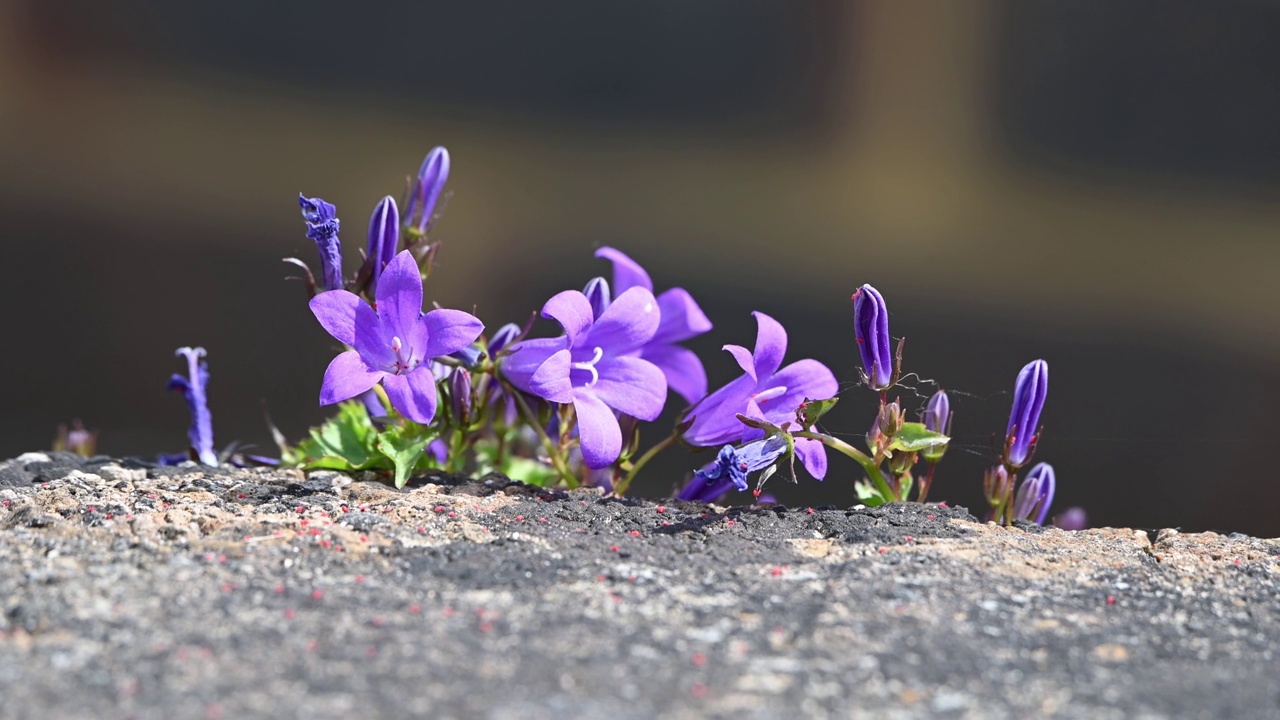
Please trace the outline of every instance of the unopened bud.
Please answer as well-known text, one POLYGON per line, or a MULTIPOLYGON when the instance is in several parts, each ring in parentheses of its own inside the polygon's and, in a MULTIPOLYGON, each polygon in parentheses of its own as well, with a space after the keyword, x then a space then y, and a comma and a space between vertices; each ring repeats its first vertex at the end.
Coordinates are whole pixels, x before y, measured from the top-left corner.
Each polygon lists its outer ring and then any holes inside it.
POLYGON ((854 319, 856 339, 863 367, 863 376, 868 386, 875 390, 886 390, 893 382, 894 366, 888 323, 887 307, 881 294, 869 284, 865 284, 854 293, 854 319))
POLYGON ((598 320, 602 315, 611 302, 611 293, 608 281, 601 277, 597 277, 589 281, 585 287, 583 292, 593 309, 594 317, 598 320))
POLYGON ((472 388, 470 372, 463 368, 455 368, 451 374, 450 381, 450 394, 451 408, 455 421, 461 424, 467 422, 471 407, 471 392, 472 388))

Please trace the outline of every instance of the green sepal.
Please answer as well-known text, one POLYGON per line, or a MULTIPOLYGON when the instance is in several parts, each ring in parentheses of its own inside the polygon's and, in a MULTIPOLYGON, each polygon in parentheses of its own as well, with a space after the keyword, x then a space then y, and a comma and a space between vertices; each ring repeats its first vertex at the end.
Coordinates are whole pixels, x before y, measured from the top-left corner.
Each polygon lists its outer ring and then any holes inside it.
POLYGON ((840 398, 834 397, 822 400, 810 400, 806 398, 797 410, 797 422, 803 427, 809 427, 814 425, 835 406, 840 398))
POLYGON ((928 430, 923 423, 915 422, 905 422, 902 427, 891 439, 887 449, 893 451, 917 452, 945 446, 950 438, 946 435, 928 430))
POLYGON ((780 427, 762 419, 754 418, 739 413, 735 416, 740 422, 749 427, 763 431, 768 435, 780 434, 784 432, 780 427))

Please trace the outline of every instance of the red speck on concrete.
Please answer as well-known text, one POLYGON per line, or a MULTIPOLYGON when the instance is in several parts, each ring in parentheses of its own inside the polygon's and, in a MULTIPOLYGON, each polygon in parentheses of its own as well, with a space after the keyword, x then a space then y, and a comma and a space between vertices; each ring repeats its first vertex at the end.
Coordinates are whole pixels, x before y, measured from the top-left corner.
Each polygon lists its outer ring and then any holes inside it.
POLYGON ((632 530, 627 533, 633 537, 640 537, 641 533, 637 530, 632 530))
POLYGON ((226 556, 224 555, 219 555, 217 559, 220 564, 225 564, 226 562, 226 556))
POLYGON ((661 514, 666 512, 666 507, 664 506, 659 506, 655 509, 657 513, 661 514))
POLYGON ((451 519, 456 518, 456 512, 451 511, 447 513, 447 517, 451 519))
POLYGON ((442 506, 437 506, 433 509, 435 513, 439 514, 444 512, 446 508, 442 506))
POLYGON ((602 574, 598 575, 597 574, 596 580, 599 582, 603 582, 606 580, 606 576, 602 574))
POLYGON ((661 522, 661 526, 666 527, 666 526, 670 526, 672 524, 668 521, 663 521, 661 522))
POLYGON ((354 579, 356 583, 363 583, 364 581, 364 576, 362 575, 356 575, 354 579))
POLYGON ((943 502, 939 502, 938 505, 939 507, 945 509, 949 507, 947 503, 944 500, 943 502))
POLYGON ((425 527, 418 527, 416 531, 420 534, 424 534, 427 532, 426 531, 425 527))
POLYGON ((277 584, 272 590, 277 594, 283 594, 285 590, 285 586, 282 584, 277 584))
POLYGON ((238 494, 238 499, 245 499, 246 497, 247 496, 243 493, 239 493, 241 494, 238 494))
POLYGON ((313 652, 317 649, 318 645, 318 641, 311 639, 306 644, 306 650, 309 652, 313 652))
POLYGON ((726 520, 726 524, 729 526, 732 526, 736 524, 736 521, 732 520, 726 520))
POLYGON ((318 536, 322 533, 321 529, 317 528, 310 528, 309 533, 313 536, 318 536))
POLYGON ((286 609, 284 614, 286 619, 290 620, 294 619, 295 615, 295 609, 291 608, 286 609))
POLYGON ((360 542, 366 543, 368 542, 367 537, 368 536, 362 535, 359 538, 360 542))
POLYGON ((307 519, 303 519, 299 521, 299 525, 303 527, 305 527, 309 524, 307 519))
POLYGON ((223 592, 230 592, 234 589, 233 585, 229 581, 222 584, 221 588, 223 592))
POLYGON ((881 547, 877 549, 880 554, 884 554, 887 553, 887 548, 885 547, 881 547))
POLYGON ((789 566, 774 566, 771 570, 771 575, 775 577, 780 576, 789 569, 789 566))
POLYGON ((906 536, 905 537, 905 541, 909 543, 914 541, 914 540, 913 536, 908 535, 906 536))
POLYGON ((366 649, 366 657, 371 658, 378 656, 378 647, 370 645, 366 649))
POLYGON ((323 590, 319 589, 315 589, 312 593, 312 598, 317 601, 322 599, 324 595, 323 590))
POLYGON ((935 515, 931 514, 930 514, 927 516, 929 520, 933 520, 935 519, 935 515))
POLYGON ((541 516, 538 520, 539 522, 544 524, 548 522, 546 518, 541 516))
POLYGON ((524 520, 524 516, 521 514, 522 515, 517 515, 515 518, 516 521, 519 522, 524 520))
POLYGON ((1107 605, 1111 606, 1115 604, 1116 600, 1114 596, 1108 595, 1106 599, 1107 605))
POLYGON ((418 614, 421 612, 421 608, 419 604, 415 603, 409 606, 409 612, 412 614, 418 614))
POLYGON ((342 513, 348 513, 349 511, 347 506, 346 505, 342 505, 341 504, 340 509, 342 513))
POLYGON ((445 616, 449 617, 453 616, 455 612, 454 608, 450 606, 446 606, 442 611, 445 616))
POLYGON ((807 514, 811 515, 815 513, 815 511, 812 507, 808 507, 807 509, 806 507, 806 514, 807 514))
POLYGON ((381 616, 374 616, 371 620, 372 626, 376 628, 382 627, 384 620, 381 616))
POLYGON ((492 624, 488 621, 482 621, 479 625, 479 630, 483 633, 487 633, 491 632, 492 628, 492 624))
POLYGON ((693 683, 690 688, 690 692, 693 697, 701 699, 706 697, 708 693, 708 689, 706 685, 702 683, 693 683))
POLYGON ((296 507, 296 511, 299 515, 305 512, 305 507, 300 505, 296 507))
POLYGON ((698 667, 702 667, 706 665, 707 659, 705 654, 698 652, 694 653, 691 659, 693 664, 698 667))
POLYGON ((619 546, 615 545, 614 545, 610 547, 610 551, 613 552, 619 552, 619 546))

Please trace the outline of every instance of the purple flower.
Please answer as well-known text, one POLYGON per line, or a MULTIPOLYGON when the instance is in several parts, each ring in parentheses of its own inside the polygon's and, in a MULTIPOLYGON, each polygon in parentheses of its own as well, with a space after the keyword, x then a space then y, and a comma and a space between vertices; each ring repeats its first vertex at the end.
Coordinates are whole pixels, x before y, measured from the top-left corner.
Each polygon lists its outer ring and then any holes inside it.
MULTIPOLYGON (((824 365, 813 359, 799 360, 779 370, 787 345, 787 335, 782 326, 770 316, 756 311, 758 331, 754 353, 738 345, 725 345, 723 349, 732 355, 744 372, 742 376, 710 394, 690 411, 693 422, 684 435, 685 441, 697 446, 713 446, 731 442, 754 440, 762 435, 762 431, 745 426, 735 416, 740 413, 777 424, 794 420, 796 408, 806 399, 826 399, 835 395, 838 387, 834 374, 824 365)), ((795 444, 796 453, 810 474, 820 480, 825 477, 827 462, 824 446, 818 440, 796 439, 795 444)))
POLYGON ((1086 511, 1080 507, 1071 507, 1066 510, 1053 521, 1056 526, 1063 530, 1076 531, 1083 530, 1088 527, 1088 520, 1086 511))
POLYGON ((649 422, 657 418, 665 402, 668 387, 661 368, 637 354, 652 340, 661 320, 658 303, 650 291, 642 287, 632 287, 619 295, 598 318, 585 294, 574 290, 564 291, 549 299, 542 310, 543 316, 560 322, 566 334, 556 338, 524 340, 511 346, 500 367, 505 377, 518 389, 552 402, 575 405, 582 455, 588 467, 596 470, 614 463, 622 449, 622 434, 615 411, 649 422))
POLYGON ((404 219, 407 226, 414 227, 419 234, 423 234, 429 229, 436 204, 448 179, 450 164, 449 152, 443 147, 435 147, 425 158, 418 172, 404 219))
POLYGON ((323 278, 326 290, 343 289, 341 245, 338 234, 340 224, 335 214, 335 206, 319 198, 307 198, 299 193, 299 204, 308 226, 307 237, 315 241, 321 257, 323 278))
MULTIPOLYGON (((691 405, 706 396, 707 384, 705 370, 697 355, 678 343, 709 331, 713 326, 691 295, 683 288, 671 288, 656 297, 660 312, 660 322, 654 335, 639 351, 639 356, 660 368, 670 389, 680 395, 691 405)), ((596 257, 611 260, 614 268, 612 291, 614 297, 619 297, 632 287, 640 287, 652 293, 653 285, 648 273, 627 255, 611 247, 601 247, 595 252, 596 257)))
POLYGON ((1056 479, 1052 466, 1042 462, 1032 468, 1016 492, 1012 511, 1014 519, 1031 520, 1038 524, 1044 524, 1055 493, 1056 479))
POLYGON ((219 466, 219 459, 214 447, 212 420, 207 404, 206 391, 209 375, 207 363, 200 360, 207 355, 203 347, 181 347, 174 354, 185 356, 188 366, 188 376, 173 374, 166 389, 181 391, 190 411, 191 419, 188 435, 192 448, 201 462, 208 466, 219 466))
POLYGON ((865 284, 853 294, 855 332, 862 363, 864 379, 869 387, 876 390, 885 390, 892 384, 894 365, 889 332, 887 307, 881 294, 869 284, 865 284))
POLYGON ((396 255, 399 244, 399 215, 395 200, 387 195, 374 209, 370 222, 366 257, 372 259, 373 265, 370 287, 375 288, 383 269, 396 255))
POLYGON ((940 389, 932 395, 927 403, 922 420, 926 428, 933 432, 944 434, 949 432, 951 413, 948 397, 944 391, 940 389))
POLYGON ((376 311, 352 293, 340 289, 322 293, 311 300, 310 307, 322 326, 335 338, 356 349, 339 354, 327 368, 320 394, 320 405, 328 405, 360 395, 381 381, 392 405, 403 416, 419 423, 429 423, 435 415, 438 396, 430 361, 465 348, 480 335, 483 325, 476 317, 462 311, 437 309, 425 314, 421 312, 423 297, 421 274, 410 252, 402 251, 386 266, 376 289, 376 311))
POLYGON ((1006 432, 1006 445, 1008 449, 1006 462, 1013 467, 1019 467, 1027 462, 1038 436, 1039 418, 1045 402, 1047 392, 1048 372, 1047 363, 1041 359, 1027 364, 1020 372, 1016 381, 1012 411, 1006 432))

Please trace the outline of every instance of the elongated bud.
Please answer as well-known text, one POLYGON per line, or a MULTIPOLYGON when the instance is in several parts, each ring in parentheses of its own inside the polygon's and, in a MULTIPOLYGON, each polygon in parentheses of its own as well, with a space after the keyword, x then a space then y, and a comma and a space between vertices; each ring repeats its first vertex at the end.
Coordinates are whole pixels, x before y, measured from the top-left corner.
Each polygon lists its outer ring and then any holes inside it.
POLYGON ((880 432, 885 435, 891 437, 899 433, 903 425, 903 421, 901 409, 897 400, 881 405, 878 426, 880 432))
POLYGON ((450 395, 451 407, 456 422, 463 424, 468 421, 471 407, 471 394, 472 386, 470 373, 465 368, 455 368, 451 374, 450 381, 450 395))
POLYGON ((499 328, 493 335, 488 344, 488 353, 491 359, 521 335, 521 328, 517 325, 513 323, 509 323, 499 328))
POLYGON ((425 158, 418 172, 409 204, 405 214, 405 221, 407 225, 414 227, 419 234, 425 234, 430 228, 434 209, 447 181, 450 167, 450 155, 444 147, 435 147, 425 158))
POLYGON ((1013 519, 1033 521, 1038 524, 1043 524, 1046 518, 1055 493, 1056 479, 1053 467, 1046 463, 1039 463, 1031 469, 1017 491, 1013 506, 1013 519))
POLYGON ((394 258, 399 246, 399 212, 394 199, 387 195, 375 208, 371 216, 368 235, 367 258, 373 259, 371 283, 370 287, 375 287, 384 267, 394 258))
POLYGON ((603 277, 597 277, 588 282, 584 289, 583 293, 587 298, 593 310, 594 316, 597 320, 599 319, 611 302, 611 292, 609 284, 603 277))
POLYGON ((989 468, 984 474, 983 482, 984 494, 988 502, 993 508, 998 506, 1006 496, 1011 482, 1011 478, 1007 470, 1002 464, 993 468, 989 468))
POLYGON ((335 213, 335 206, 318 198, 307 198, 300 193, 298 202, 308 226, 307 237, 315 242, 321 259, 325 290, 343 289, 344 285, 343 279, 341 245, 338 235, 340 222, 335 213))
POLYGON ((186 357, 188 368, 188 376, 173 374, 166 389, 182 391, 191 415, 191 423, 188 434, 192 449, 201 462, 210 466, 219 466, 218 456, 214 449, 212 418, 207 404, 206 391, 209 375, 207 363, 202 361, 207 353, 203 347, 181 347, 174 354, 186 357))
POLYGON ((1044 405, 1047 392, 1048 376, 1048 365, 1043 359, 1033 361, 1025 366, 1020 372, 1016 382, 1012 409, 1006 432, 1006 453, 1005 462, 1012 467, 1021 467, 1030 458, 1038 430, 1040 415, 1044 405))
POLYGON ((853 295, 855 332, 863 368, 863 375, 868 386, 875 390, 886 390, 893 382, 894 364, 888 325, 888 314, 884 299, 876 289, 869 284, 865 284, 853 295))
MULTIPOLYGON (((923 413, 922 422, 928 430, 942 434, 949 435, 951 431, 951 411, 947 394, 940 389, 931 396, 923 413)), ((936 462, 942 458, 948 445, 942 445, 929 448, 922 453, 923 457, 931 462, 936 462)))

